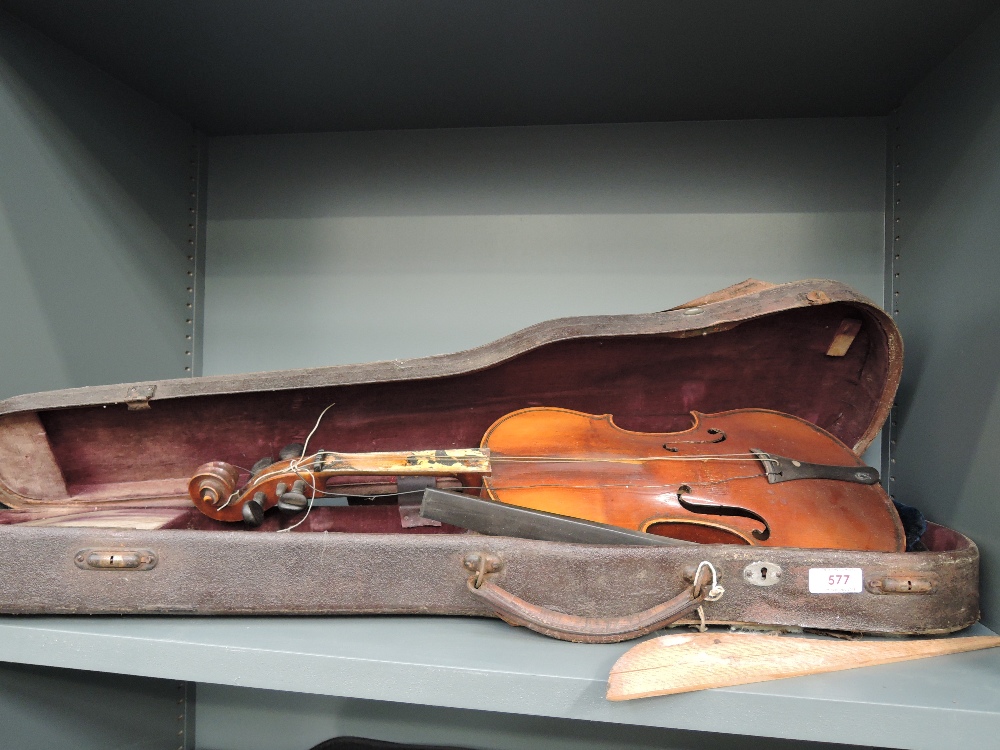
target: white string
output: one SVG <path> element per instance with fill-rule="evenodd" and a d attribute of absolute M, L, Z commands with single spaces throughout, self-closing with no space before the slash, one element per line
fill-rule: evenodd
<path fill-rule="evenodd" d="M 327 406 L 320 414 L 314 426 L 306 438 L 299 458 L 291 460 L 288 467 L 289 471 L 294 471 L 299 478 L 308 482 L 311 488 L 311 495 L 309 499 L 305 513 L 302 516 L 296 523 L 283 529 L 276 530 L 279 532 L 287 532 L 292 530 L 304 523 L 310 513 L 314 503 L 318 490 L 314 475 L 311 472 L 307 480 L 300 471 L 300 464 L 306 457 L 306 452 L 309 442 L 315 433 L 327 411 L 335 405 L 335 402 Z M 315 456 L 309 456 L 309 459 L 315 459 L 318 454 Z"/>
<path fill-rule="evenodd" d="M 705 615 L 703 606 L 699 606 L 696 610 L 698 614 L 701 622 L 697 625 L 693 626 L 697 631 L 702 633 L 707 632 L 707 628 Z"/>
<path fill-rule="evenodd" d="M 309 442 L 318 428 L 321 421 L 329 409 L 335 405 L 335 402 L 327 406 L 321 413 L 316 421 L 315 425 L 306 438 L 301 453 L 300 459 L 305 456 Z"/>
<path fill-rule="evenodd" d="M 718 584 L 717 571 L 710 561 L 702 561 L 696 570 L 694 577 L 694 581 L 696 584 L 700 577 L 701 571 L 707 566 L 711 572 L 712 576 L 712 586 L 705 598 L 708 601 L 714 602 L 721 598 L 725 591 L 723 587 Z"/>
<path fill-rule="evenodd" d="M 712 576 L 712 586 L 705 598 L 705 600 L 714 602 L 721 598 L 725 591 L 723 587 L 718 584 L 717 571 L 710 561 L 702 561 L 697 568 L 693 579 L 695 586 L 699 580 L 702 570 L 707 566 L 711 572 Z M 694 626 L 696 630 L 703 633 L 707 631 L 706 619 L 703 606 L 699 606 L 696 610 L 699 616 L 700 622 L 698 625 Z"/>
<path fill-rule="evenodd" d="M 321 412 L 312 429 L 306 437 L 300 456 L 290 460 L 288 466 L 282 469 L 269 471 L 256 476 L 254 484 L 258 485 L 263 481 L 274 476 L 278 476 L 293 472 L 302 480 L 307 481 L 299 472 L 299 468 L 304 459 L 314 460 L 318 455 L 309 456 L 305 455 L 308 444 L 318 428 L 324 416 L 335 405 L 335 401 L 329 405 Z M 232 503 L 237 498 L 246 493 L 247 488 L 235 490 L 217 510 L 222 510 Z M 315 483 L 313 483 L 314 497 L 316 489 Z"/>
<path fill-rule="evenodd" d="M 307 506 L 306 511 L 301 518 L 294 524 L 288 527 L 282 529 L 278 529 L 276 533 L 287 532 L 299 527 L 305 521 L 312 509 L 317 493 L 317 488 L 315 482 L 311 482 L 311 487 L 312 491 Z"/>

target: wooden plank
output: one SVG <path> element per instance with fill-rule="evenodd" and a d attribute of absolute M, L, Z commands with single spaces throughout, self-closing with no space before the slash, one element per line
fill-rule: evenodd
<path fill-rule="evenodd" d="M 844 319 L 841 323 L 826 353 L 827 356 L 834 357 L 844 357 L 848 352 L 850 347 L 860 331 L 862 324 L 861 320 L 853 319 Z"/>
<path fill-rule="evenodd" d="M 188 509 L 166 508 L 157 509 L 125 508 L 95 511 L 85 511 L 27 521 L 20 525 L 36 527 L 87 528 L 130 529 L 152 530 L 160 528 L 185 513 Z"/>
<path fill-rule="evenodd" d="M 46 433 L 35 411 L 10 414 L 0 417 L 0 500 L 11 507 L 22 507 L 31 501 L 66 500 L 68 493 L 61 470 L 53 453 Z"/>
<path fill-rule="evenodd" d="M 669 635 L 644 642 L 627 651 L 612 667 L 607 694 L 609 700 L 617 701 L 660 695 L 665 695 L 843 670 L 995 647 L 1000 645 L 1000 636 L 986 636 L 919 639 L 843 641 L 812 638 L 749 634 L 707 632 Z"/>

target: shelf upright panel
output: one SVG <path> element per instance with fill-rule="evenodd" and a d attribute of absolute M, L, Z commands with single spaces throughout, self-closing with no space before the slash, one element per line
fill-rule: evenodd
<path fill-rule="evenodd" d="M 982 620 L 993 628 L 1000 627 L 1000 397 L 1000 228 L 1000 58 L 1000 15 L 999 11 L 908 96 L 898 111 L 899 128 L 893 148 L 896 153 L 892 279 L 893 311 L 906 345 L 905 364 L 893 423 L 893 455 L 889 473 L 891 492 L 901 501 L 921 508 L 931 520 L 959 529 L 976 541 L 981 553 Z"/>
<path fill-rule="evenodd" d="M 0 350 L 4 351 L 0 380 L 0 398 L 51 389 L 190 375 L 188 314 L 189 260 L 192 129 L 189 125 L 0 10 L 0 268 Z"/>

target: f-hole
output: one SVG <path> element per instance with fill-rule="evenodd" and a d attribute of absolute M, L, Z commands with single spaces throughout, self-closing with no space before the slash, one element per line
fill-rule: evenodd
<path fill-rule="evenodd" d="M 690 486 L 683 484 L 678 487 L 677 496 L 678 502 L 684 509 L 696 514 L 726 516 L 733 516 L 749 518 L 757 521 L 763 525 L 763 530 L 754 529 L 751 533 L 754 538 L 760 541 L 766 541 L 770 535 L 770 528 L 766 519 L 757 513 L 749 509 L 737 506 L 731 506 L 720 504 L 709 504 L 692 502 L 684 498 L 684 495 L 691 492 Z"/>

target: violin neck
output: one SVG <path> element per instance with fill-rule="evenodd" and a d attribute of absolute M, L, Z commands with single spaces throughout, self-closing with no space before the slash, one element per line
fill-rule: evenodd
<path fill-rule="evenodd" d="M 489 449 L 459 449 L 358 453 L 321 452 L 311 464 L 313 473 L 328 476 L 346 475 L 403 476 L 454 476 L 466 474 L 491 474 Z M 307 468 L 311 465 L 303 460 L 302 467 Z"/>

